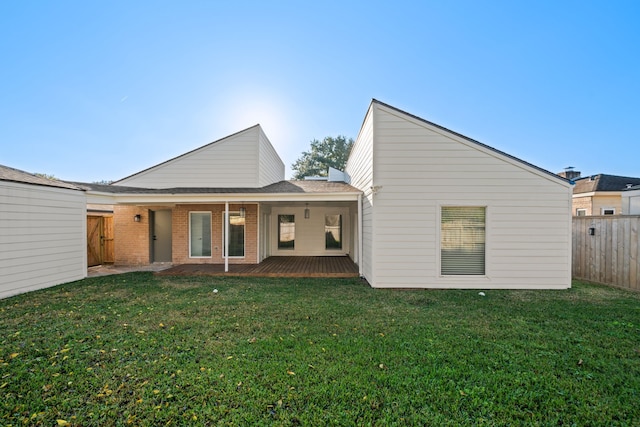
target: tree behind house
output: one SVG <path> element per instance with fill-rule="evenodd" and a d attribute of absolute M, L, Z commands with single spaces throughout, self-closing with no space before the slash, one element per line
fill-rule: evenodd
<path fill-rule="evenodd" d="M 347 139 L 345 136 L 340 135 L 336 137 L 326 137 L 321 141 L 315 139 L 311 141 L 311 150 L 303 152 L 301 157 L 292 164 L 292 169 L 294 173 L 293 179 L 303 179 L 308 176 L 327 176 L 329 166 L 339 170 L 344 170 L 351 148 L 354 142 L 352 138 Z"/>

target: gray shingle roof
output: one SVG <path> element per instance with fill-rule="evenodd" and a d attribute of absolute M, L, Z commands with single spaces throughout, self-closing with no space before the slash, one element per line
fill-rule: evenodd
<path fill-rule="evenodd" d="M 586 193 L 598 191 L 621 191 L 627 189 L 627 184 L 631 184 L 631 186 L 640 185 L 640 178 L 628 177 L 603 174 L 589 176 L 575 179 L 575 184 L 573 192 L 575 194 Z"/>
<path fill-rule="evenodd" d="M 0 165 L 0 180 L 14 182 L 60 188 L 76 190 L 83 190 L 83 188 L 67 182 L 45 178 L 23 171 L 6 166 Z"/>
<path fill-rule="evenodd" d="M 292 181 L 281 181 L 264 187 L 252 188 L 202 188 L 182 187 L 159 189 L 154 189 L 135 187 L 131 187 L 116 185 L 108 185 L 88 183 L 73 183 L 84 189 L 99 192 L 118 194 L 233 194 L 289 194 L 348 193 L 357 193 L 361 191 L 356 188 L 343 182 L 291 180 Z"/>

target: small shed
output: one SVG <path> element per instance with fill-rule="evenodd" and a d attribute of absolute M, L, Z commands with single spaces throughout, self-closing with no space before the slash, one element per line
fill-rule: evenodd
<path fill-rule="evenodd" d="M 0 299 L 13 295 L 72 281 L 83 279 L 87 275 L 86 234 L 86 194 L 80 187 L 69 183 L 48 179 L 9 167 L 0 165 Z"/>

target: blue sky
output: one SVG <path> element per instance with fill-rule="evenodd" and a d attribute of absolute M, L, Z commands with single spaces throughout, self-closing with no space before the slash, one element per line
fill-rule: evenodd
<path fill-rule="evenodd" d="M 314 138 L 341 135 L 355 138 L 372 97 L 554 172 L 573 165 L 585 175 L 603 173 L 640 177 L 640 1 L 381 1 L 353 2 L 343 1 L 302 2 L 284 1 L 62 1 L 0 2 L 0 164 L 32 172 L 48 173 L 62 179 L 82 181 L 116 180 L 260 122 L 288 169 Z"/>

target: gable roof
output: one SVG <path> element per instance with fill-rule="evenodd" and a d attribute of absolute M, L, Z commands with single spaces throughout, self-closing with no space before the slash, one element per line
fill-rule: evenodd
<path fill-rule="evenodd" d="M 52 187 L 76 190 L 81 190 L 83 189 L 73 184 L 62 181 L 55 180 L 42 177 L 23 171 L 3 165 L 0 165 L 0 181 L 5 181 Z"/>
<path fill-rule="evenodd" d="M 558 181 L 565 183 L 571 183 L 571 181 L 552 172 L 523 160 L 490 146 L 437 124 L 402 110 L 380 101 L 374 98 L 371 104 L 377 104 L 385 107 L 423 123 L 441 130 L 464 140 L 472 144 L 493 152 L 501 156 L 503 156 L 515 162 L 536 170 Z"/>
<path fill-rule="evenodd" d="M 597 174 L 599 175 L 594 175 L 575 179 L 575 185 L 573 193 L 576 194 L 586 193 L 600 191 L 622 191 L 627 189 L 629 183 L 632 187 L 635 186 L 640 185 L 640 178 L 628 177 L 603 174 Z"/>
<path fill-rule="evenodd" d="M 113 182 L 113 185 L 119 185 L 155 188 L 178 187 L 207 187 L 215 185 L 230 187 L 256 187 L 284 179 L 284 164 L 266 136 L 260 125 L 256 124 L 250 127 L 222 138 Z"/>
<path fill-rule="evenodd" d="M 136 176 L 141 175 L 147 172 L 190 155 L 199 151 L 201 151 L 214 145 L 257 127 L 261 125 L 257 124 L 237 132 L 214 141 L 182 154 L 150 167 L 125 177 L 113 182 L 112 184 L 116 185 L 120 182 Z"/>

